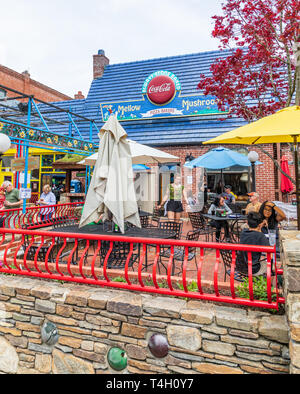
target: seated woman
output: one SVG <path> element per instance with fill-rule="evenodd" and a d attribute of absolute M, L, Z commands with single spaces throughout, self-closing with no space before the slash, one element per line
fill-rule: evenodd
<path fill-rule="evenodd" d="M 263 218 L 263 226 L 261 231 L 265 234 L 268 234 L 268 230 L 276 230 L 276 253 L 279 254 L 280 252 L 279 242 L 278 225 L 279 222 L 286 219 L 285 213 L 271 201 L 265 201 L 261 206 L 259 212 L 262 216 Z"/>
<path fill-rule="evenodd" d="M 261 214 L 256 212 L 251 211 L 247 216 L 248 227 L 243 230 L 240 237 L 240 244 L 252 245 L 269 246 L 269 241 L 267 237 L 260 231 L 264 224 L 264 220 Z M 248 261 L 247 252 L 242 252 L 238 254 L 237 264 L 236 266 L 237 270 L 243 273 L 248 273 Z M 261 256 L 261 252 L 251 252 L 252 256 L 252 273 L 254 274 L 258 273 L 261 267 L 261 261 L 260 263 Z"/>
<path fill-rule="evenodd" d="M 37 205 L 45 205 L 43 206 L 50 205 L 55 205 L 56 203 L 56 198 L 54 194 L 51 190 L 51 188 L 49 184 L 45 184 L 43 188 L 43 192 L 40 197 L 41 198 L 37 201 Z M 40 211 L 40 215 L 42 222 L 50 220 L 56 208 L 52 207 L 50 208 L 42 208 Z"/>
<path fill-rule="evenodd" d="M 225 211 L 227 215 L 232 213 L 232 211 L 227 205 L 223 197 L 219 195 L 214 201 L 211 205 L 208 211 L 208 214 L 217 214 L 218 210 L 220 212 Z M 230 237 L 229 230 L 228 222 L 225 220 L 212 220 L 210 224 L 214 227 L 216 227 L 216 241 L 218 242 L 220 239 L 220 235 L 222 227 L 224 228 L 225 235 L 226 241 L 230 241 Z"/>

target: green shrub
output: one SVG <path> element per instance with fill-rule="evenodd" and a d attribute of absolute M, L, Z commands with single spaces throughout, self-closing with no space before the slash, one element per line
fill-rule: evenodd
<path fill-rule="evenodd" d="M 267 291 L 267 278 L 263 276 L 258 276 L 260 277 L 253 277 L 253 295 L 254 299 L 259 300 L 266 301 L 268 300 Z M 239 297 L 248 299 L 250 298 L 249 293 L 249 278 L 244 278 L 243 282 L 238 286 L 237 291 Z M 272 301 L 276 301 L 276 294 L 272 293 Z M 272 287 L 271 291 L 275 290 Z"/>
<path fill-rule="evenodd" d="M 199 291 L 198 286 L 196 281 L 193 281 L 189 283 L 188 282 L 187 287 L 188 291 L 192 292 L 196 292 Z M 180 290 L 184 290 L 183 284 L 179 283 L 177 283 L 177 285 Z"/>
<path fill-rule="evenodd" d="M 113 282 L 122 282 L 127 283 L 126 279 L 122 277 L 116 277 L 110 280 Z"/>

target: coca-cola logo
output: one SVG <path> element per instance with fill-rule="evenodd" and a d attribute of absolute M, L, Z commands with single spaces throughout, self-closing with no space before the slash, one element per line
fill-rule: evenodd
<path fill-rule="evenodd" d="M 149 83 L 147 87 L 147 96 L 150 101 L 155 104 L 160 105 L 165 104 L 172 100 L 176 92 L 175 82 L 169 77 L 164 75 L 160 75 L 153 78 Z"/>

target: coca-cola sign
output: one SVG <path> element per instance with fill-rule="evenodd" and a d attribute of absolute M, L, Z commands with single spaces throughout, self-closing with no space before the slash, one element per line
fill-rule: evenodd
<path fill-rule="evenodd" d="M 146 80 L 144 84 L 142 92 L 146 94 L 148 98 L 153 104 L 158 105 L 163 105 L 168 103 L 176 96 L 176 91 L 180 90 L 180 84 L 177 77 L 173 74 L 167 71 L 157 71 L 149 76 Z"/>

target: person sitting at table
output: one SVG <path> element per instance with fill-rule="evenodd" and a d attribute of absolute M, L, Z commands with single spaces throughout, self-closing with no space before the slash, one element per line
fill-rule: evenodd
<path fill-rule="evenodd" d="M 259 211 L 263 218 L 263 223 L 262 232 L 267 235 L 269 230 L 276 230 L 276 252 L 279 256 L 280 251 L 279 242 L 279 240 L 278 225 L 280 221 L 285 220 L 286 220 L 286 216 L 284 212 L 271 201 L 266 201 L 262 203 L 262 204 Z"/>
<path fill-rule="evenodd" d="M 256 192 L 250 192 L 248 194 L 250 202 L 246 207 L 245 212 L 247 216 L 250 212 L 259 212 L 260 208 L 262 204 L 263 203 L 259 202 L 259 194 Z"/>
<path fill-rule="evenodd" d="M 56 203 L 56 198 L 54 194 L 51 190 L 51 188 L 49 184 L 45 184 L 43 188 L 43 192 L 41 195 L 39 200 L 37 201 L 37 205 L 55 205 Z M 50 208 L 40 209 L 40 214 L 42 222 L 45 220 L 50 220 L 54 212 L 54 207 Z"/>
<path fill-rule="evenodd" d="M 3 187 L 0 187 L 0 210 L 4 210 L 5 209 L 4 204 L 6 198 L 5 195 L 5 191 Z M 5 221 L 4 217 L 0 217 L 0 227 L 3 227 L 4 225 L 4 221 Z"/>
<path fill-rule="evenodd" d="M 236 196 L 233 194 L 231 185 L 225 185 L 225 191 L 221 194 L 223 198 L 224 198 L 226 203 L 230 203 L 234 204 L 236 199 Z"/>
<path fill-rule="evenodd" d="M 225 202 L 224 198 L 222 196 L 218 196 L 211 205 L 208 211 L 209 216 L 210 215 L 217 215 L 218 217 L 218 213 L 222 214 L 225 210 L 226 216 L 232 213 L 232 211 L 227 205 Z M 230 241 L 229 227 L 228 224 L 227 220 L 216 220 L 212 219 L 210 223 L 210 225 L 216 228 L 216 241 L 218 242 L 220 239 L 221 229 L 224 228 L 225 236 L 226 241 Z"/>
<path fill-rule="evenodd" d="M 269 246 L 269 240 L 261 230 L 264 224 L 264 220 L 262 215 L 257 212 L 251 211 L 247 216 L 248 227 L 243 230 L 240 237 L 240 244 L 252 245 Z M 237 262 L 236 269 L 243 273 L 248 273 L 248 257 L 247 252 L 240 252 L 237 257 Z M 251 252 L 252 256 L 252 273 L 256 274 L 260 271 L 261 267 L 261 261 L 260 263 L 261 256 L 261 252 Z"/>

